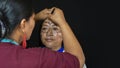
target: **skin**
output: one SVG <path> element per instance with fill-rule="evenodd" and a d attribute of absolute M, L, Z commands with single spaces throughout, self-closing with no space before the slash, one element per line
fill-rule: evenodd
<path fill-rule="evenodd" d="M 36 14 L 35 17 L 36 22 L 38 20 L 45 20 L 50 14 L 54 8 L 51 8 L 49 9 L 46 8 Z"/>
<path fill-rule="evenodd" d="M 34 14 L 29 18 L 28 22 L 26 19 L 22 19 L 20 25 L 18 25 L 10 36 L 10 38 L 19 43 L 19 45 L 22 41 L 22 38 L 24 34 L 26 34 L 26 38 L 27 40 L 30 39 L 31 34 L 35 25 L 35 18 L 34 20 L 35 14 Z"/>
<path fill-rule="evenodd" d="M 62 44 L 63 38 L 62 37 L 62 33 L 60 27 L 53 23 L 51 20 L 47 19 L 43 22 L 42 26 L 41 31 L 40 33 L 42 42 L 46 47 L 52 49 L 50 50 L 56 51 L 60 49 Z"/>

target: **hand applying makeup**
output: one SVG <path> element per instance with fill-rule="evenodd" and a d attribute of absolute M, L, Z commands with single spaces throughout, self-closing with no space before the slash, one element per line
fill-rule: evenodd
<path fill-rule="evenodd" d="M 61 9 L 54 7 L 50 10 L 52 10 L 51 13 L 51 15 L 50 13 L 48 18 L 52 20 L 55 24 L 60 25 L 61 24 L 62 26 L 62 23 L 66 23 L 65 17 L 63 11 Z"/>
<path fill-rule="evenodd" d="M 44 9 L 39 12 L 35 15 L 35 20 L 44 20 L 52 13 L 50 12 L 54 13 L 52 12 L 54 8 L 49 9 L 45 8 L 47 9 Z"/>

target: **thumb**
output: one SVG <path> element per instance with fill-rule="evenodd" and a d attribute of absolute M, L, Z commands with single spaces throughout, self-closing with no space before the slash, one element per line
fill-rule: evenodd
<path fill-rule="evenodd" d="M 49 11 L 52 15 L 54 13 L 55 7 L 51 7 L 53 8 L 49 9 Z"/>

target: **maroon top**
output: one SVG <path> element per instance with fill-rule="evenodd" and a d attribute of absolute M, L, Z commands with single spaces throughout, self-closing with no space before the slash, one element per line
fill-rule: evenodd
<path fill-rule="evenodd" d="M 80 67 L 78 59 L 74 56 L 68 53 L 64 52 L 65 53 L 61 53 L 53 51 L 52 51 L 46 48 L 34 48 L 24 49 L 20 46 L 16 46 L 10 43 L 0 43 L 0 68 L 80 68 Z"/>

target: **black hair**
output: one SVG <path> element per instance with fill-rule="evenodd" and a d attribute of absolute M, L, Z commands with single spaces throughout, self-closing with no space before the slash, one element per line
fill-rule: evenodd
<path fill-rule="evenodd" d="M 32 17 L 33 11 L 34 13 L 32 6 L 32 0 L 0 0 L 0 39 L 1 39 L 10 35 L 17 25 L 19 25 L 22 19 L 30 20 L 29 19 L 31 15 Z"/>
<path fill-rule="evenodd" d="M 42 26 L 42 22 L 43 24 L 44 20 L 37 20 L 35 24 L 35 27 L 33 31 L 30 39 L 28 40 L 27 41 L 27 48 L 38 47 L 45 47 L 42 42 L 41 39 L 40 33 Z M 34 46 L 33 47 L 33 45 L 34 45 Z"/>

